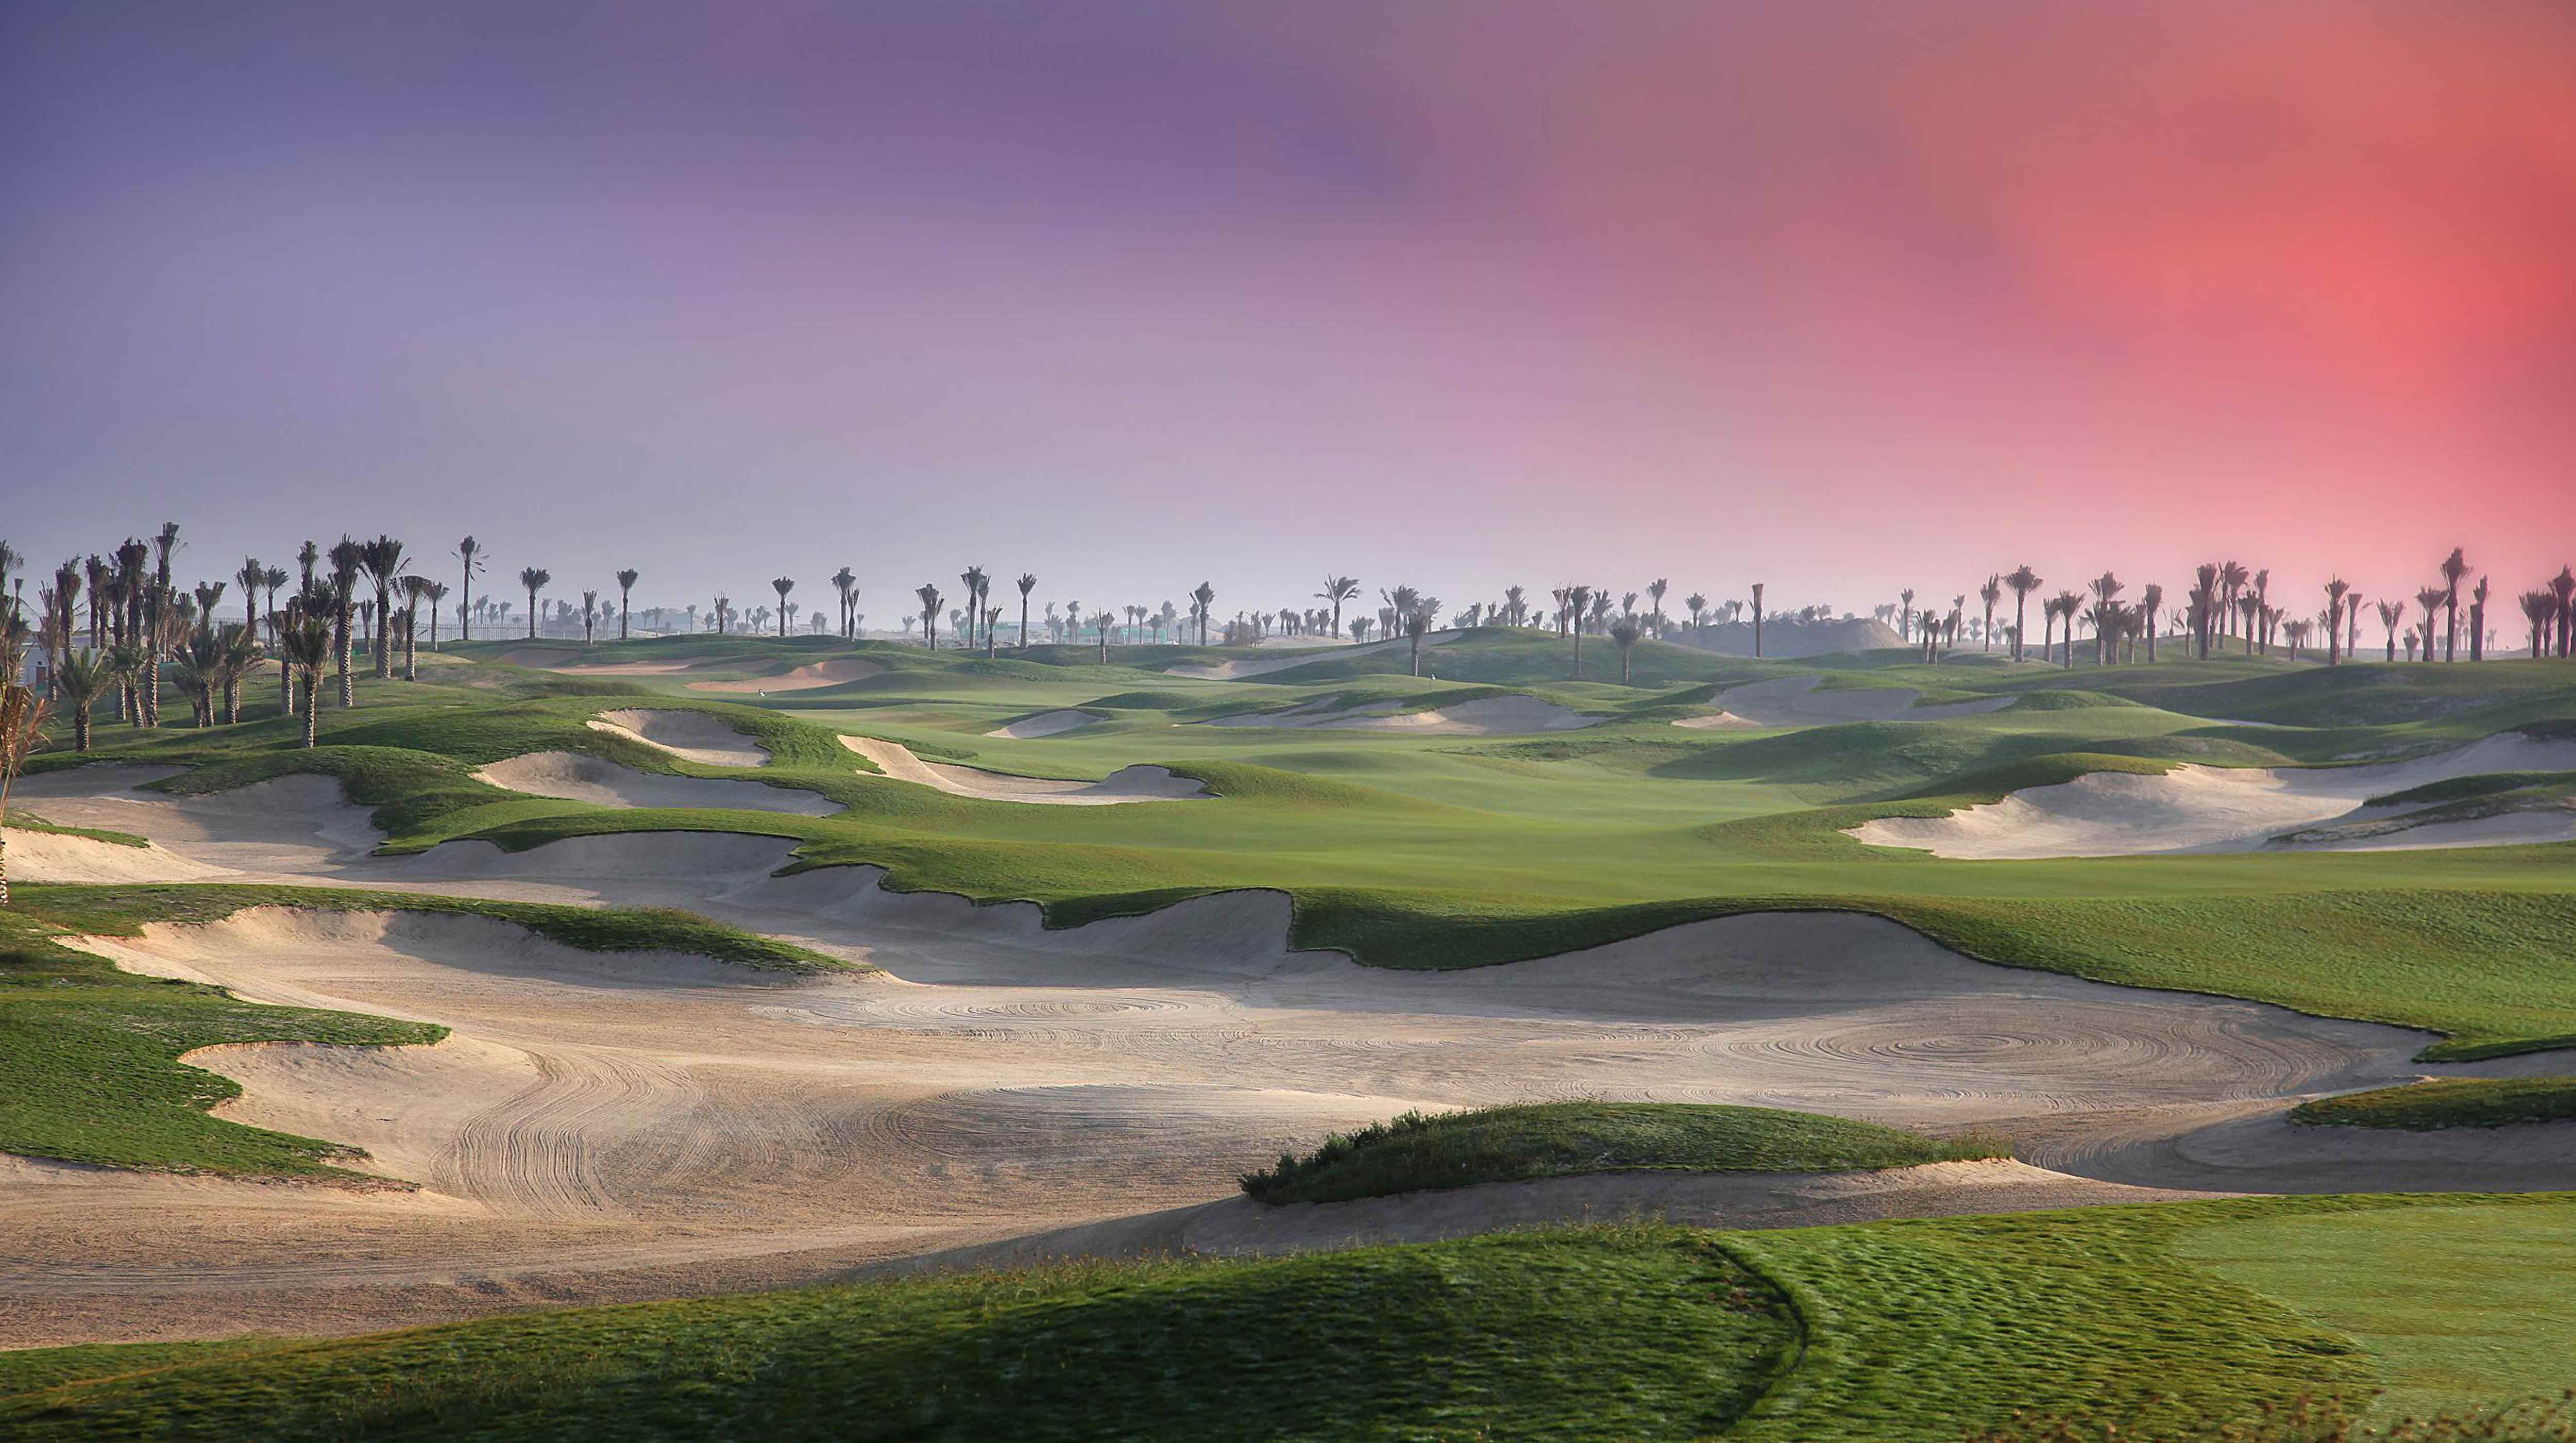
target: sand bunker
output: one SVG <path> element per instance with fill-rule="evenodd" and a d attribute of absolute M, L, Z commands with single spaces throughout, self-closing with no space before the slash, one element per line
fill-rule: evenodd
<path fill-rule="evenodd" d="M 1202 799 L 1212 796 L 1200 781 L 1177 776 L 1161 765 L 1128 766 L 1097 782 L 1034 778 L 924 761 L 900 743 L 843 735 L 841 744 L 872 762 L 888 777 L 931 787 L 958 796 L 982 800 L 1057 805 L 1098 805 Z"/>
<path fill-rule="evenodd" d="M 1023 718 L 985 733 L 987 737 L 1018 739 L 1034 739 L 1054 736 L 1099 723 L 1102 719 L 1077 709 L 1058 709 Z"/>
<path fill-rule="evenodd" d="M 1760 724 L 1723 710 L 1717 710 L 1708 713 L 1677 719 L 1672 722 L 1673 726 L 1691 729 L 1722 729 L 1727 730 L 1760 729 Z"/>
<path fill-rule="evenodd" d="M 20 779 L 11 800 L 42 804 L 41 814 L 59 825 L 116 831 L 145 837 L 154 845 L 141 850 L 82 838 L 48 837 L 12 830 L 7 853 L 12 875 L 24 880 L 101 883 L 124 881 L 200 881 L 268 877 L 302 880 L 361 860 L 384 839 L 371 823 L 372 809 L 349 804 L 337 777 L 293 774 L 218 793 L 188 797 L 136 790 L 144 784 L 180 774 L 185 768 L 93 765 Z"/>
<path fill-rule="evenodd" d="M 1410 654 L 1411 638 L 1405 638 L 1357 645 L 1326 639 L 1294 638 L 1298 643 L 1311 643 L 1307 648 L 1286 656 L 1227 661 L 1216 665 L 1180 664 L 1166 669 L 1165 675 L 1202 680 L 1241 680 L 1295 669 L 1322 661 L 1349 657 L 1382 655 L 1391 652 Z M 1425 649 L 1446 644 L 1463 634 L 1456 630 L 1426 633 L 1421 641 Z"/>
<path fill-rule="evenodd" d="M 1504 696 L 1470 700 L 1431 710 L 1399 711 L 1400 701 L 1335 710 L 1331 697 L 1280 712 L 1243 714 L 1213 719 L 1205 724 L 1217 726 L 1387 731 L 1426 735 L 1524 735 L 1585 728 L 1609 720 L 1529 696 Z"/>
<path fill-rule="evenodd" d="M 226 869 L 186 858 L 156 846 L 138 847 L 86 837 L 11 828 L 5 832 L 5 859 L 9 877 L 16 881 L 34 883 L 69 883 L 93 885 L 224 880 L 233 875 Z"/>
<path fill-rule="evenodd" d="M 733 808 L 821 816 L 841 810 L 840 804 L 812 792 L 755 782 L 672 776 L 639 771 L 604 759 L 576 753 L 553 751 L 524 755 L 487 766 L 474 774 L 478 779 L 507 790 L 623 808 Z"/>
<path fill-rule="evenodd" d="M 1999 711 L 2013 704 L 2015 697 L 1997 697 L 1968 702 L 1920 706 L 1913 704 L 1923 693 L 1909 688 L 1820 689 L 1821 676 L 1780 678 L 1727 689 L 1716 698 L 1723 712 L 1759 728 L 1804 727 L 1866 721 L 1929 721 Z"/>
<path fill-rule="evenodd" d="M 1995 803 L 1964 809 L 1942 818 L 1873 820 L 1852 831 L 1864 843 L 1929 850 L 1944 857 L 1998 859 L 2280 850 L 2348 850 L 2476 846 L 2576 838 L 2576 813 L 2559 810 L 2409 826 L 2405 816 L 2421 807 L 2369 807 L 2369 799 L 2452 778 L 2490 773 L 2576 771 L 2576 741 L 2542 741 L 2508 732 L 2438 755 L 2386 764 L 2277 769 L 2180 766 L 2160 775 L 2091 773 L 2067 783 L 2018 791 Z M 2318 835 L 2275 840 L 2319 828 Z"/>
<path fill-rule="evenodd" d="M 781 675 L 688 682 L 689 689 L 701 692 L 742 694 L 812 690 L 879 675 L 886 669 L 880 664 L 856 658 L 844 658 L 803 665 Z"/>
<path fill-rule="evenodd" d="M 735 767 L 765 766 L 771 760 L 765 747 L 718 716 L 693 711 L 630 709 L 606 711 L 587 723 L 591 728 L 639 741 L 700 765 Z"/>

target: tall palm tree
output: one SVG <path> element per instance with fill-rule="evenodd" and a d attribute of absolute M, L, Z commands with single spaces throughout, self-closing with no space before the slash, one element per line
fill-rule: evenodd
<path fill-rule="evenodd" d="M 2444 661 L 2455 662 L 2458 636 L 2459 583 L 2469 568 L 2462 549 L 2455 547 L 2439 566 L 2445 582 L 2447 614 Z"/>
<path fill-rule="evenodd" d="M 56 673 L 57 684 L 63 704 L 70 710 L 73 723 L 73 750 L 85 754 L 91 749 L 93 705 L 100 695 L 117 685 L 117 676 L 104 651 L 96 647 L 65 653 Z"/>
<path fill-rule="evenodd" d="M 1650 621 L 1657 635 L 1662 633 L 1665 623 L 1662 604 L 1670 584 L 1667 579 L 1657 578 L 1649 583 L 1646 589 L 1650 600 Z"/>
<path fill-rule="evenodd" d="M 549 570 L 532 566 L 523 567 L 518 576 L 519 583 L 528 595 L 527 639 L 534 640 L 537 636 L 539 616 L 539 594 L 552 580 Z"/>
<path fill-rule="evenodd" d="M 1901 588 L 1898 615 L 1901 639 L 1911 640 L 1913 619 L 1912 603 L 1916 593 L 1912 587 Z"/>
<path fill-rule="evenodd" d="M 2266 610 L 2259 595 L 2249 588 L 2237 597 L 2236 607 L 2244 626 L 2243 635 L 2246 653 L 2253 654 L 2254 638 Z"/>
<path fill-rule="evenodd" d="M 321 615 L 302 614 L 290 618 L 282 630 L 280 641 L 281 658 L 303 682 L 302 711 L 304 722 L 304 747 L 311 748 L 318 743 L 318 716 L 317 693 L 323 669 L 335 653 L 331 624 Z"/>
<path fill-rule="evenodd" d="M 1198 626 L 1200 646 L 1206 647 L 1209 619 L 1216 593 L 1211 583 L 1204 581 L 1189 593 L 1194 605 Z"/>
<path fill-rule="evenodd" d="M 371 648 L 375 675 L 380 681 L 391 677 L 391 657 L 383 622 L 391 610 L 391 594 L 406 565 L 404 543 L 382 534 L 361 546 L 361 564 L 375 591 L 375 615 L 377 619 L 377 633 Z"/>
<path fill-rule="evenodd" d="M 839 604 L 839 630 L 844 639 L 854 639 L 852 616 L 855 604 L 857 576 L 851 568 L 845 564 L 828 579 L 835 588 Z"/>
<path fill-rule="evenodd" d="M 2079 593 L 2062 590 L 2055 599 L 2058 607 L 2063 635 L 2064 665 L 2068 670 L 2074 666 L 2073 638 L 2073 627 L 2084 599 Z"/>
<path fill-rule="evenodd" d="M 472 581 L 477 573 L 484 569 L 483 549 L 472 535 L 467 535 L 462 540 L 454 553 L 461 560 L 462 574 L 458 619 L 460 640 L 471 640 L 471 618 L 474 614 L 473 607 Z"/>
<path fill-rule="evenodd" d="M 2164 602 L 2164 592 L 2160 583 L 2149 583 L 2142 589 L 2140 605 L 2140 631 L 2145 641 L 2148 663 L 2153 664 L 2157 658 L 2157 618 Z"/>
<path fill-rule="evenodd" d="M 261 586 L 266 595 L 265 609 L 272 621 L 272 638 L 274 635 L 274 618 L 277 611 L 277 594 L 290 578 L 288 573 L 283 567 L 271 567 L 266 569 L 261 578 Z"/>
<path fill-rule="evenodd" d="M 2348 593 L 2345 608 L 2346 622 L 2343 646 L 2346 659 L 2357 658 L 2359 626 L 2364 602 L 2364 595 L 2356 589 Z"/>
<path fill-rule="evenodd" d="M 2382 599 L 2376 606 L 2378 616 L 2386 630 L 2386 645 L 2385 660 L 2395 662 L 2399 626 L 2405 614 L 2405 602 Z"/>
<path fill-rule="evenodd" d="M 1640 628 L 1635 621 L 1623 618 L 1610 626 L 1609 635 L 1618 648 L 1621 661 L 1621 685 L 1630 685 L 1632 653 L 1640 635 Z"/>
<path fill-rule="evenodd" d="M 1593 589 L 1583 584 L 1566 587 L 1567 608 L 1572 620 L 1570 627 L 1573 645 L 1573 679 L 1581 680 L 1583 674 L 1581 648 L 1584 628 L 1583 617 L 1593 598 Z"/>
<path fill-rule="evenodd" d="M 1356 578 L 1344 576 L 1328 576 L 1323 588 L 1315 594 L 1316 598 L 1330 602 L 1332 610 L 1331 634 L 1338 639 L 1342 633 L 1342 612 L 1344 604 L 1359 592 L 1359 584 Z"/>
<path fill-rule="evenodd" d="M 446 588 L 424 575 L 410 574 L 401 579 L 405 602 L 403 616 L 403 679 L 410 682 L 417 679 L 416 659 L 419 612 L 426 603 L 430 618 L 433 651 L 435 646 L 439 599 Z"/>
<path fill-rule="evenodd" d="M 2452 598 L 2447 584 L 2443 586 L 2427 586 L 2419 589 L 2415 599 L 2420 611 L 2425 644 L 2423 660 L 2430 662 L 2434 660 L 2434 640 L 2431 627 L 2446 601 Z"/>
<path fill-rule="evenodd" d="M 2325 583 L 2324 590 L 2329 602 L 2325 621 L 2328 657 L 2326 662 L 2330 668 L 2340 665 L 2340 648 L 2341 626 L 2349 585 L 2338 576 Z"/>
<path fill-rule="evenodd" d="M 2106 629 L 2102 621 L 2113 614 L 2117 606 L 2116 598 L 2126 588 L 2114 574 L 2106 570 L 2102 575 L 2086 583 L 2086 591 L 2096 599 L 2096 666 L 2108 665 L 2117 659 L 2110 652 L 2111 632 L 2116 631 L 2116 626 Z"/>
<path fill-rule="evenodd" d="M 2547 583 L 2555 599 L 2555 654 L 2561 657 L 2569 656 L 2571 629 L 2571 603 L 2576 603 L 2576 570 L 2563 566 L 2561 572 Z"/>
<path fill-rule="evenodd" d="M 924 584 L 916 589 L 915 594 L 921 604 L 920 619 L 923 627 L 926 648 L 936 651 L 936 621 L 942 598 L 938 588 L 931 584 Z"/>
<path fill-rule="evenodd" d="M 786 606 L 787 599 L 796 584 L 792 578 L 779 577 L 773 579 L 771 584 L 780 600 L 778 634 L 783 640 L 787 634 L 788 620 Z"/>
<path fill-rule="evenodd" d="M 2482 576 L 2471 592 L 2471 616 L 2469 630 L 2473 664 L 2483 660 L 2484 650 L 2486 607 L 2490 594 L 2489 579 Z"/>
<path fill-rule="evenodd" d="M 629 638 L 629 618 L 632 588 L 640 578 L 640 570 L 626 567 L 613 574 L 618 585 L 620 594 L 619 611 L 619 640 L 623 642 Z"/>
<path fill-rule="evenodd" d="M 1994 629 L 1993 622 L 1994 610 L 2000 599 L 2005 583 L 2002 575 L 1998 573 L 1991 575 L 1978 589 L 1977 593 L 1983 605 L 1983 617 L 1981 633 L 1981 652 L 1991 652 Z"/>
<path fill-rule="evenodd" d="M 2024 645 L 2027 597 L 2045 583 L 2026 563 L 2002 578 L 2003 583 L 2015 593 L 2015 629 L 2013 660 L 2017 662 L 2024 660 Z"/>
<path fill-rule="evenodd" d="M 2544 644 L 2555 618 L 2557 606 L 2556 598 L 2546 590 L 2522 592 L 2518 600 L 2530 627 L 2530 649 L 2532 659 L 2537 660 L 2542 657 Z M 2393 656 L 2394 641 L 2392 635 L 2391 647 Z"/>
<path fill-rule="evenodd" d="M 598 617 L 598 604 L 599 592 L 595 590 L 584 590 L 581 594 L 581 615 L 584 631 L 585 649 L 594 644 L 596 622 Z"/>
<path fill-rule="evenodd" d="M 232 579 L 241 589 L 245 607 L 245 624 L 256 627 L 259 613 L 259 594 L 267 573 L 261 562 L 256 557 L 245 557 L 242 565 L 233 575 Z"/>
<path fill-rule="evenodd" d="M 1018 638 L 1018 648 L 1025 649 L 1031 645 L 1029 612 L 1031 595 L 1038 580 L 1034 574 L 1025 572 L 1017 578 L 1016 585 L 1021 602 Z"/>
<path fill-rule="evenodd" d="M 1436 597 L 1418 594 L 1402 613 L 1401 625 L 1410 642 L 1410 673 L 1417 678 L 1421 675 L 1421 651 L 1423 634 L 1436 624 L 1443 603 Z"/>

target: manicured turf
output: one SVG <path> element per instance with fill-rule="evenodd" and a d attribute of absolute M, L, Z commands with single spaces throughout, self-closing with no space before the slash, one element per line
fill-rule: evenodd
<path fill-rule="evenodd" d="M 577 835 L 644 829 L 740 831 L 795 840 L 800 865 L 881 863 L 892 886 L 1041 902 L 1057 926 L 1135 912 L 1227 887 L 1277 887 L 1295 896 L 1296 940 L 1392 967 L 1457 967 L 1545 956 L 1700 918 L 1781 907 L 1861 909 L 1905 922 L 1977 957 L 2126 983 L 2214 992 L 2450 1034 L 2445 1057 L 2536 1046 L 2576 1034 L 2576 846 L 1976 862 L 1862 845 L 1840 830 L 1874 815 L 1924 815 L 2092 770 L 2313 763 L 2444 749 L 2514 726 L 2547 731 L 2576 719 L 2576 666 L 2556 662 L 2324 667 L 2242 655 L 2070 670 L 1969 652 L 1927 667 L 1909 651 L 1764 663 L 1643 642 L 1633 687 L 1604 680 L 1595 643 L 1580 681 L 1559 638 L 1486 628 L 1425 652 L 1438 678 L 1400 675 L 1401 650 L 1337 657 L 1239 682 L 1185 682 L 1158 669 L 1179 662 L 1279 655 L 1176 647 L 1040 647 L 996 658 L 834 638 L 666 637 L 592 649 L 600 662 L 716 657 L 747 671 L 853 656 L 883 668 L 873 676 L 743 706 L 688 691 L 681 676 L 567 677 L 493 665 L 442 667 L 423 684 L 361 682 L 362 707 L 323 713 L 323 747 L 303 752 L 298 730 L 271 719 L 207 731 L 102 729 L 103 755 L 211 764 L 171 786 L 202 789 L 308 767 L 336 772 L 402 852 L 470 836 L 518 850 Z M 473 767 L 517 751 L 580 750 L 632 766 L 812 789 L 845 807 L 826 817 L 693 809 L 624 810 L 506 793 L 472 780 Z M 930 756 L 1039 777 L 1098 778 L 1132 763 L 1162 763 L 1206 783 L 1219 799 L 1186 806 L 1038 807 L 970 800 L 868 774 L 835 733 L 886 737 Z M 1699 731 L 1668 725 L 1741 681 L 1820 675 L 1829 687 L 1902 685 L 1939 697 L 2012 695 L 2023 705 L 1977 716 L 1759 732 Z M 1455 736 L 1200 726 L 1204 720 L 1353 696 L 1421 708 L 1510 689 L 1610 719 L 1596 727 L 1541 736 Z M 755 770 L 696 767 L 582 724 L 611 705 L 705 709 L 762 736 L 777 762 Z M 1097 725 L 1023 741 L 985 735 L 1011 719 L 1086 707 Z M 2517 781 L 2460 798 L 2473 806 L 2555 784 Z M 488 660 L 526 645 L 509 640 L 464 649 Z"/>
<path fill-rule="evenodd" d="M 2453 1128 L 2491 1128 L 2511 1125 L 2576 1121 L 2576 1077 L 2541 1077 L 2512 1079 L 2445 1078 L 2309 1101 L 2291 1110 L 2290 1120 L 2302 1124 L 2359 1126 L 2420 1131 Z"/>
<path fill-rule="evenodd" d="M 1863 1122 L 1782 1110 L 1724 1105 L 1562 1102 L 1429 1115 L 1412 1113 L 1347 1134 L 1336 1134 L 1306 1156 L 1283 1155 L 1276 1167 L 1243 1178 L 1243 1191 L 1268 1204 L 1315 1203 L 1503 1181 L 1622 1170 L 1847 1172 L 2008 1155 L 2006 1146 L 1980 1141 L 1945 1142 Z"/>
<path fill-rule="evenodd" d="M 1093 1265 L 1022 1275 L 980 1275 L 522 1317 L 341 1342 L 0 1399 L 0 1434 L 26 1440 L 154 1436 L 169 1439 L 1003 1439 L 1696 1439 L 1719 1433 L 1790 1357 L 1796 1328 L 1775 1291 L 1706 1243 L 1667 1229 L 1495 1238 L 1252 1263 Z"/>
<path fill-rule="evenodd" d="M 2075 1420 L 2083 1437 L 2195 1438 L 2300 1398 L 2361 1409 L 2385 1386 L 2393 1407 L 2511 1399 L 2567 1382 L 2576 1339 L 2556 1295 L 2576 1241 L 2576 1200 L 2541 1198 L 2297 1198 L 2114 1208 L 1753 1233 L 1700 1233 L 1649 1225 L 1532 1233 L 1266 1260 L 1090 1264 L 1022 1274 L 948 1276 L 509 1318 L 209 1358 L 46 1352 L 0 1364 L 0 1432 L 12 1437 L 645 1439 L 678 1437 L 877 1438 L 1678 1438 L 1945 1443 L 2024 1415 Z"/>
<path fill-rule="evenodd" d="M 276 1041 L 374 1045 L 429 1044 L 446 1035 L 443 1027 L 344 1013 L 246 1003 L 217 988 L 135 976 L 57 939 L 66 933 L 132 934 L 148 921 L 203 922 L 259 905 L 341 910 L 396 909 L 474 914 L 510 921 L 570 946 L 599 951 L 670 950 L 694 952 L 747 966 L 800 971 L 850 965 L 675 911 L 636 909 L 604 910 L 333 889 L 234 886 L 28 887 L 13 889 L 11 908 L 0 912 L 0 1152 L 102 1165 L 230 1175 L 355 1178 L 364 1161 L 341 1146 L 216 1119 L 206 1110 L 239 1094 L 237 1083 L 176 1060 L 190 1050 L 219 1044 Z"/>

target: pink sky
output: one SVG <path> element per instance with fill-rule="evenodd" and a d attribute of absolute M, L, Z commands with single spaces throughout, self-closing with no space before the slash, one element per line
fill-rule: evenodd
<path fill-rule="evenodd" d="M 2065 583 L 2105 569 L 2178 588 L 2193 561 L 2235 557 L 2306 589 L 2337 569 L 2373 595 L 2413 589 L 2458 544 L 2510 594 L 2576 554 L 2576 12 L 2552 3 L 1565 4 L 462 6 L 396 23 L 333 6 L 14 8 L 0 23 L 0 279 L 0 433 L 12 437 L 0 534 L 45 562 L 179 519 L 207 575 L 313 536 L 389 530 L 440 556 L 465 532 L 577 589 L 638 565 L 640 598 L 678 603 L 854 565 L 878 620 L 969 563 L 1042 575 L 1042 596 L 1156 603 L 1212 578 L 1226 607 L 1294 601 L 1328 569 L 1469 601 L 1576 580 L 1816 600 L 1866 612 L 1905 584 L 1944 597 L 2022 561 Z"/>

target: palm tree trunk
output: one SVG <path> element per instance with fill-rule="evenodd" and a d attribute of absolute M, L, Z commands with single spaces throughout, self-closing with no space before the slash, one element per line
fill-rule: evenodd
<path fill-rule="evenodd" d="M 1022 595 L 1023 601 L 1019 634 L 1019 648 L 1024 649 L 1029 646 L 1029 595 L 1024 591 Z"/>
<path fill-rule="evenodd" d="M 318 673 L 308 674 L 304 690 L 304 748 L 313 748 L 318 744 L 318 700 L 315 694 L 318 687 Z"/>
<path fill-rule="evenodd" d="M 295 687 L 292 663 L 281 657 L 281 716 L 290 717 L 295 716 Z"/>
<path fill-rule="evenodd" d="M 86 753 L 91 749 L 92 723 L 91 707 L 86 702 L 75 707 L 73 720 L 75 752 Z"/>
<path fill-rule="evenodd" d="M 403 642 L 403 679 L 407 682 L 416 681 L 416 611 L 408 615 Z"/>
<path fill-rule="evenodd" d="M 1409 631 L 1410 641 L 1410 654 L 1411 674 L 1417 678 L 1421 675 L 1420 666 L 1421 636 L 1420 631 Z"/>
<path fill-rule="evenodd" d="M 2018 663 L 2024 659 L 2024 645 L 2026 625 L 2026 593 L 2016 591 L 2016 633 L 2013 645 L 2013 660 Z M 2023 573 L 2016 571 L 2016 577 Z"/>

